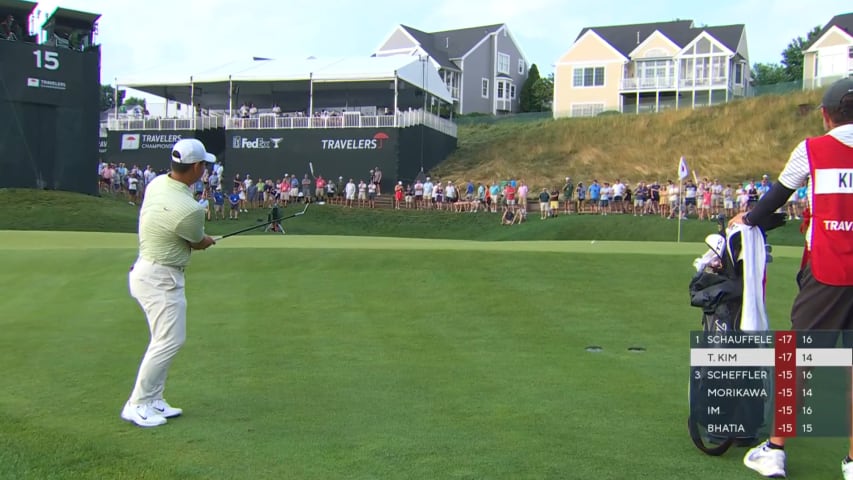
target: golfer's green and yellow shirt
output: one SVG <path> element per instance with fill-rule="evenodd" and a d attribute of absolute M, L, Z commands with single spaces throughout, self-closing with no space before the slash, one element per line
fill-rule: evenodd
<path fill-rule="evenodd" d="M 139 226 L 139 254 L 141 258 L 159 264 L 178 267 L 184 267 L 189 263 L 191 251 L 190 243 L 196 243 L 204 239 L 204 210 L 196 201 L 187 185 L 166 175 L 159 175 L 147 186 L 140 213 Z"/>

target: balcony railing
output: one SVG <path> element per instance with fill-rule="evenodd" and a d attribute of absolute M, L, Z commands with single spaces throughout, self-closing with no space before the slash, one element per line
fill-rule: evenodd
<path fill-rule="evenodd" d="M 728 78 L 724 77 L 708 78 L 694 78 L 696 79 L 685 78 L 677 80 L 672 77 L 650 77 L 638 78 L 623 78 L 621 84 L 621 90 L 674 90 L 677 84 L 679 89 L 708 88 L 726 88 L 728 85 Z"/>
<path fill-rule="evenodd" d="M 724 77 L 717 77 L 713 78 L 703 77 L 698 78 L 687 78 L 679 80 L 679 89 L 704 88 L 727 88 L 728 84 L 728 78 Z"/>
<path fill-rule="evenodd" d="M 284 117 L 273 114 L 262 114 L 254 117 L 246 118 L 232 117 L 227 120 L 227 129 L 294 129 L 317 128 L 370 128 L 395 127 L 395 115 L 361 115 L 356 113 L 337 116 L 308 117 L 304 116 L 288 116 Z"/>
<path fill-rule="evenodd" d="M 453 137 L 457 137 L 457 126 L 454 122 L 420 109 L 400 112 L 396 115 L 361 115 L 356 113 L 339 116 L 305 117 L 291 116 L 284 117 L 273 114 L 263 114 L 248 118 L 217 116 L 177 119 L 109 118 L 107 122 L 101 124 L 101 128 L 124 131 L 131 130 L 192 130 L 222 127 L 235 130 L 262 129 L 317 129 L 350 128 L 388 128 L 424 125 Z"/>
<path fill-rule="evenodd" d="M 119 117 L 112 116 L 107 120 L 106 125 L 109 130 L 199 130 L 223 127 L 225 124 L 223 116 L 204 116 L 193 118 L 140 118 L 120 115 Z"/>
<path fill-rule="evenodd" d="M 351 128 L 382 128 L 405 127 L 420 125 L 424 125 L 452 136 L 457 136 L 457 125 L 451 121 L 422 110 L 400 112 L 396 115 L 379 115 L 371 116 L 355 114 L 345 114 L 341 116 L 303 117 L 281 117 L 271 114 L 263 114 L 256 117 L 246 118 L 227 118 L 226 129 L 242 130 L 249 129 L 306 129 Z"/>
<path fill-rule="evenodd" d="M 622 90 L 650 90 L 671 89 L 675 89 L 675 79 L 672 77 L 644 77 L 642 78 L 626 78 L 622 80 Z"/>

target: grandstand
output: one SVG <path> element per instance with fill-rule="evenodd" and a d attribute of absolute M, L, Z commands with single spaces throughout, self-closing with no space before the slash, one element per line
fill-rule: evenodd
<path fill-rule="evenodd" d="M 157 117 L 141 113 L 120 113 L 117 108 L 101 127 L 107 136 L 106 161 L 166 168 L 169 156 L 162 153 L 176 138 L 195 137 L 203 141 L 224 163 L 229 173 L 247 173 L 265 178 L 280 178 L 286 173 L 301 175 L 308 172 L 308 162 L 313 162 L 318 175 L 363 178 L 375 166 L 383 170 L 383 187 L 389 187 L 397 179 L 411 179 L 442 161 L 456 146 L 456 124 L 438 114 L 453 102 L 446 86 L 430 63 L 416 57 L 402 55 L 385 57 L 285 60 L 256 59 L 232 63 L 198 73 L 175 75 L 173 67 L 135 77 L 115 79 L 117 88 L 131 88 L 167 100 L 165 114 Z"/>

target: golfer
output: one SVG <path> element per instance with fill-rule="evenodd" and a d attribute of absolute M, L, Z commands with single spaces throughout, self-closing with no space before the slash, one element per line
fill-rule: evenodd
<path fill-rule="evenodd" d="M 762 224 L 774 211 L 783 206 L 791 195 L 805 180 L 809 180 L 807 197 L 812 217 L 806 233 L 803 263 L 797 278 L 799 290 L 792 307 L 791 318 L 792 330 L 853 330 L 853 225 L 853 188 L 850 171 L 853 164 L 853 78 L 846 78 L 832 84 L 822 97 L 821 112 L 827 134 L 801 142 L 792 153 L 778 180 L 757 203 L 751 212 L 738 215 L 731 220 L 749 226 Z M 768 441 L 750 450 L 744 458 L 745 465 L 763 475 L 770 477 L 784 477 L 786 457 L 784 449 L 785 437 L 771 437 Z M 853 480 L 853 438 L 849 450 L 841 465 L 844 480 Z M 846 348 L 850 348 L 853 338 L 843 337 Z"/>
<path fill-rule="evenodd" d="M 215 163 L 215 156 L 206 152 L 204 145 L 196 139 L 184 139 L 177 142 L 172 149 L 170 174 L 157 176 L 146 189 L 146 194 L 141 207 L 139 223 L 139 255 L 129 274 L 130 295 L 137 300 L 145 314 L 149 325 L 150 342 L 139 367 L 135 386 L 121 413 L 121 418 L 142 427 L 153 427 L 165 424 L 167 419 L 181 414 L 182 410 L 169 405 L 162 396 L 170 364 L 186 339 L 186 306 L 184 270 L 189 262 L 191 250 L 203 250 L 214 244 L 214 240 L 204 232 L 204 210 L 194 199 L 190 187 L 201 178 L 207 163 Z"/>

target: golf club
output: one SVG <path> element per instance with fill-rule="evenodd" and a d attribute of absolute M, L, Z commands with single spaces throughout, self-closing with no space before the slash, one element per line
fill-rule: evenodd
<path fill-rule="evenodd" d="M 258 228 L 265 227 L 274 223 L 280 222 L 284 220 L 300 216 L 306 213 L 307 209 L 310 204 L 306 202 L 304 209 L 301 211 L 288 216 L 274 219 L 268 222 L 246 228 L 233 232 L 220 236 L 214 237 L 213 240 L 217 241 L 236 235 L 254 230 Z"/>

